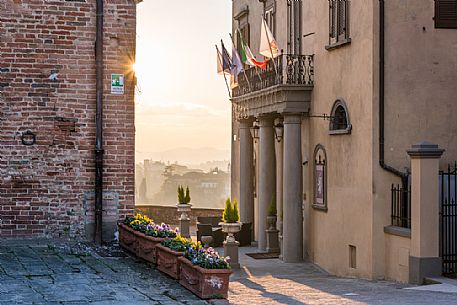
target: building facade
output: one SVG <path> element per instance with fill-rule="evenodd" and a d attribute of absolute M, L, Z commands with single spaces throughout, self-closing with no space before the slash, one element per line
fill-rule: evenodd
<path fill-rule="evenodd" d="M 96 115 L 96 61 L 95 50 L 97 26 L 96 1 L 53 1 L 5 0 L 0 2 L 0 237 L 49 237 L 64 236 L 93 239 L 94 230 Z M 132 68 L 135 58 L 136 4 L 134 0 L 115 0 L 104 3 L 103 20 L 103 62 L 100 94 L 103 100 L 103 198 L 102 215 L 104 240 L 111 240 L 118 220 L 133 212 L 134 202 L 134 102 L 135 77 Z"/>
<path fill-rule="evenodd" d="M 283 52 L 276 59 L 276 68 L 270 60 L 266 71 L 249 69 L 239 77 L 239 86 L 232 91 L 233 118 L 232 125 L 232 197 L 239 198 L 242 222 L 254 222 L 256 240 L 261 251 L 266 249 L 266 220 L 268 203 L 274 195 L 278 206 L 278 224 L 282 237 L 281 256 L 286 263 L 309 259 L 333 274 L 374 279 L 410 280 L 411 230 L 398 234 L 392 227 L 392 184 L 410 186 L 410 160 L 406 150 L 419 141 L 430 140 L 446 150 L 439 163 L 441 169 L 457 159 L 457 123 L 450 110 L 455 102 L 456 90 L 457 1 L 409 0 L 387 1 L 377 0 L 315 1 L 233 0 L 233 31 L 240 30 L 254 54 L 258 49 L 263 15 Z"/>

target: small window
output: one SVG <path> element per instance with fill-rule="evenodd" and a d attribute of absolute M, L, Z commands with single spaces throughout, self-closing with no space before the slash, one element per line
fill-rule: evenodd
<path fill-rule="evenodd" d="M 313 208 L 321 210 L 327 211 L 327 187 L 326 154 L 324 147 L 322 145 L 318 144 L 315 149 L 314 154 L 314 190 Z"/>
<path fill-rule="evenodd" d="M 345 102 L 339 98 L 334 104 L 331 113 L 330 119 L 329 134 L 346 134 L 351 132 L 352 126 L 350 123 L 348 111 Z"/>
<path fill-rule="evenodd" d="M 325 47 L 328 50 L 333 49 L 350 42 L 349 33 L 349 0 L 329 0 L 329 45 Z"/>
<path fill-rule="evenodd" d="M 435 0 L 435 18 L 434 16 L 435 24 L 435 28 L 448 28 L 457 29 L 457 0 Z"/>

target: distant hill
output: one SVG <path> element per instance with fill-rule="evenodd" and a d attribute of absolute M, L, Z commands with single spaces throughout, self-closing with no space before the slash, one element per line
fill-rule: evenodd
<path fill-rule="evenodd" d="M 230 151 L 228 150 L 212 148 L 208 147 L 196 148 L 189 148 L 184 147 L 162 151 L 150 152 L 136 151 L 136 163 L 143 162 L 144 159 L 161 160 L 159 161 L 174 163 L 175 161 L 181 164 L 196 164 L 205 163 L 209 161 L 222 160 L 230 160 Z M 225 168 L 222 170 L 226 170 Z"/>

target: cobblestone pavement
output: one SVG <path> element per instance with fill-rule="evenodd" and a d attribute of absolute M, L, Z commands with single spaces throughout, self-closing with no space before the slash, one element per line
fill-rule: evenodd
<path fill-rule="evenodd" d="M 0 240 L 0 304 L 41 304 L 53 304 L 78 305 L 82 304 L 109 305 L 129 305 L 160 304 L 164 305 L 187 304 L 191 305 L 208 304 L 196 297 L 177 283 L 142 261 L 129 257 L 110 258 L 98 256 L 88 248 L 84 250 L 78 249 L 76 254 L 69 247 L 49 245 L 45 242 L 32 244 L 28 241 L 16 242 Z"/>
<path fill-rule="evenodd" d="M 197 298 L 177 283 L 142 261 L 129 256 L 117 257 L 103 257 L 94 252 L 92 248 L 48 245 L 49 242 L 13 241 L 0 240 L 0 304 L 63 304 L 67 305 L 94 304 L 98 305 L 119 304 L 128 305 L 161 304 L 165 305 L 184 304 L 195 305 L 208 303 Z M 387 304 L 457 304 L 457 293 L 423 291 L 428 287 L 421 286 L 419 291 L 408 285 L 382 281 L 378 282 L 335 277 L 326 274 L 311 263 L 287 264 L 275 259 L 253 260 L 242 253 L 255 252 L 255 248 L 240 248 L 240 258 L 243 268 L 232 274 L 229 292 L 229 300 L 212 300 L 208 302 L 217 305 L 238 304 Z"/>

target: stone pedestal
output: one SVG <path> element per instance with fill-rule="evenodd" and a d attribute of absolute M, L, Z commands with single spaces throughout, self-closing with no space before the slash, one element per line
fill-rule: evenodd
<path fill-rule="evenodd" d="M 179 225 L 180 235 L 185 238 L 190 238 L 190 219 L 188 215 L 191 209 L 191 205 L 189 204 L 177 204 L 178 212 L 182 213 L 181 214 L 179 218 Z"/>
<path fill-rule="evenodd" d="M 280 251 L 279 246 L 279 241 L 278 237 L 279 235 L 279 231 L 275 228 L 271 230 L 266 230 L 267 242 L 266 252 L 278 253 Z"/>
<path fill-rule="evenodd" d="M 275 174 L 276 170 L 275 161 L 274 135 L 273 118 L 266 116 L 261 116 L 259 119 L 260 123 L 259 136 L 259 177 L 258 181 L 259 185 L 259 192 L 258 196 L 259 200 L 258 239 L 258 248 L 261 250 L 266 250 L 266 240 L 267 218 L 267 214 L 268 206 L 272 196 L 275 192 L 276 188 Z"/>
<path fill-rule="evenodd" d="M 240 242 L 234 241 L 224 241 L 223 243 L 224 251 L 224 255 L 225 257 L 229 256 L 230 258 L 229 262 L 232 269 L 236 269 L 240 268 L 238 251 L 239 243 Z"/>
<path fill-rule="evenodd" d="M 284 155 L 283 186 L 283 243 L 282 254 L 284 262 L 298 262 L 303 260 L 303 222 L 302 199 L 302 168 L 301 145 L 301 115 L 284 115 Z"/>
<path fill-rule="evenodd" d="M 434 144 L 425 141 L 413 145 L 407 152 L 411 158 L 411 247 L 409 261 L 409 283 L 422 284 L 425 277 L 435 277 L 441 275 L 441 260 L 439 256 L 439 160 L 444 151 Z"/>

